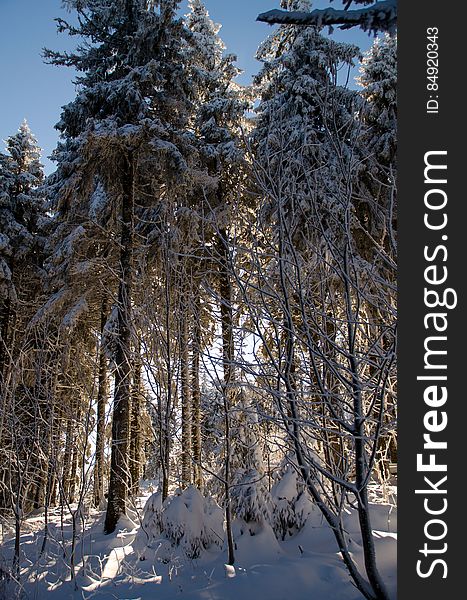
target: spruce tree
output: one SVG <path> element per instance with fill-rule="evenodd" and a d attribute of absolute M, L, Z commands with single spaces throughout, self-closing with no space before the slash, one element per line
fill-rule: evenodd
<path fill-rule="evenodd" d="M 7 358 L 13 352 L 10 345 L 13 325 L 18 301 L 27 303 L 31 301 L 31 290 L 33 279 L 37 278 L 41 260 L 40 251 L 39 219 L 44 213 L 43 201 L 38 190 L 44 179 L 43 168 L 40 162 L 40 148 L 25 119 L 21 125 L 17 133 L 9 137 L 6 142 L 7 155 L 0 153 L 0 382 Z"/>
<path fill-rule="evenodd" d="M 130 482 L 129 467 L 129 442 L 131 411 L 133 354 L 136 344 L 133 322 L 133 301 L 135 290 L 135 274 L 136 230 L 139 243 L 160 225 L 150 216 L 166 202 L 170 186 L 178 186 L 186 171 L 192 142 L 185 129 L 188 121 L 190 85 L 185 75 L 184 49 L 185 31 L 182 23 L 175 18 L 178 2 L 163 0 L 149 4 L 140 0 L 90 1 L 68 3 L 81 18 L 78 30 L 60 19 L 58 28 L 72 35 L 78 34 L 86 40 L 75 53 L 65 54 L 46 51 L 46 59 L 55 64 L 73 66 L 82 74 L 78 79 L 80 91 L 74 102 L 65 107 L 58 127 L 64 139 L 57 155 L 60 170 L 66 174 L 66 186 L 61 176 L 56 203 L 58 217 L 56 225 L 76 232 L 75 251 L 87 254 L 82 249 L 94 247 L 99 239 L 100 254 L 117 274 L 116 328 L 114 357 L 115 373 L 111 468 L 105 529 L 108 534 L 114 531 L 119 517 L 125 513 Z M 106 227 L 112 237 L 102 242 L 102 230 L 89 221 L 91 201 L 97 193 L 102 200 L 102 207 L 96 202 L 96 210 L 106 218 Z M 99 275 L 94 271 L 97 278 L 89 278 L 88 287 L 99 285 Z M 116 234 L 120 241 L 116 246 L 111 240 Z M 69 273 L 66 262 L 61 265 Z"/>
<path fill-rule="evenodd" d="M 6 139 L 6 154 L 0 152 L 0 442 L 2 465 L 0 472 L 0 508 L 12 510 L 15 523 L 15 547 L 13 563 L 15 570 L 19 572 L 21 524 L 26 511 L 31 507 L 35 486 L 41 476 L 41 470 L 38 466 L 37 455 L 47 445 L 43 443 L 44 423 L 33 416 L 40 402 L 32 392 L 31 377 L 27 378 L 27 369 L 21 369 L 25 360 L 25 350 L 28 346 L 27 325 L 40 295 L 40 278 L 42 258 L 42 240 L 40 230 L 40 221 L 45 215 L 43 200 L 39 190 L 43 180 L 43 173 L 37 141 L 24 120 L 17 133 Z"/>
<path fill-rule="evenodd" d="M 397 136 L 397 39 L 395 35 L 386 34 L 375 39 L 371 48 L 365 53 L 360 70 L 361 76 L 357 79 L 363 89 L 361 93 L 367 102 L 366 110 L 363 114 L 368 130 L 365 136 L 365 142 L 369 144 L 369 150 L 374 153 L 377 160 L 382 165 L 395 167 Z"/>

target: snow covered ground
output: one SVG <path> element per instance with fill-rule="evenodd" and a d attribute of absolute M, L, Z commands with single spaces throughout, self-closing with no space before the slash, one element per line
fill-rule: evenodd
<path fill-rule="evenodd" d="M 338 553 L 332 532 L 315 508 L 300 532 L 284 541 L 277 541 L 270 526 L 252 529 L 240 520 L 234 523 L 236 554 L 235 568 L 226 568 L 227 553 L 223 546 L 214 544 L 197 558 L 187 558 L 182 542 L 178 547 L 157 534 L 147 537 L 140 527 L 143 516 L 142 508 L 150 494 L 149 490 L 138 502 L 139 510 L 133 513 L 134 518 L 120 521 L 117 535 L 106 536 L 102 533 L 104 513 L 95 511 L 85 516 L 85 528 L 78 535 L 75 556 L 75 580 L 71 578 L 70 564 L 72 521 L 70 514 L 61 516 L 58 508 L 49 515 L 49 539 L 44 554 L 40 555 L 44 534 L 44 515 L 40 513 L 29 518 L 24 524 L 21 540 L 21 592 L 17 594 L 11 582 L 0 581 L 0 599 L 25 598 L 63 600 L 71 599 L 168 600 L 183 598 L 187 600 L 306 600 L 361 600 L 362 596 L 352 584 Z M 396 599 L 396 566 L 397 512 L 390 504 L 373 504 L 372 509 L 373 524 L 379 563 L 392 597 Z M 354 559 L 361 565 L 362 551 L 357 534 L 358 520 L 355 511 L 345 516 L 346 527 L 352 541 Z M 14 536 L 6 534 L 0 553 L 0 562 L 12 561 Z"/>

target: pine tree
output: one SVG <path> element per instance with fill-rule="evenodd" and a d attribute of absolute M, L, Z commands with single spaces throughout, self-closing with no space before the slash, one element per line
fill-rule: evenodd
<path fill-rule="evenodd" d="M 348 156 L 353 151 L 354 113 L 358 106 L 358 97 L 356 92 L 337 85 L 337 73 L 342 66 L 351 67 L 360 53 L 355 46 L 336 42 L 323 36 L 317 28 L 311 27 L 303 29 L 284 25 L 259 48 L 258 57 L 265 64 L 256 80 L 261 96 L 254 134 L 256 157 L 267 164 L 272 181 L 279 182 L 283 178 L 293 180 L 298 189 L 284 193 L 282 202 L 290 203 L 276 208 L 275 218 L 277 223 L 281 212 L 287 221 L 294 245 L 300 246 L 300 236 L 307 236 L 310 232 L 305 231 L 302 211 L 306 211 L 306 197 L 309 184 L 301 174 L 304 163 L 316 179 L 313 192 L 319 196 L 318 202 L 331 213 L 336 210 L 336 205 L 328 205 L 341 179 L 338 153 L 329 134 L 329 119 L 333 118 L 335 131 L 341 133 L 344 143 L 339 150 Z M 300 7 L 310 4 L 309 0 L 300 0 Z M 295 205 L 302 194 L 304 200 Z"/>
<path fill-rule="evenodd" d="M 386 34 L 376 40 L 363 59 L 358 80 L 362 88 L 361 94 L 365 100 L 360 116 L 362 127 L 360 142 L 361 166 L 359 175 L 360 187 L 360 202 L 356 204 L 356 210 L 361 226 L 359 234 L 360 240 L 360 252 L 368 262 L 377 265 L 381 278 L 379 286 L 396 287 L 396 255 L 397 207 L 396 194 L 397 150 L 397 37 Z"/>
<path fill-rule="evenodd" d="M 232 499 L 232 511 L 235 516 L 251 524 L 255 523 L 260 526 L 271 522 L 271 499 L 267 486 L 263 457 L 260 445 L 257 409 L 253 398 L 249 397 L 244 390 L 238 390 L 232 422 L 233 435 L 232 436 L 231 463 L 233 478 L 231 495 Z"/>
<path fill-rule="evenodd" d="M 396 152 L 397 112 L 397 37 L 386 34 L 375 39 L 374 43 L 364 56 L 360 70 L 361 74 L 358 81 L 362 88 L 362 94 L 367 102 L 367 107 L 364 116 L 366 124 L 369 130 L 365 136 L 365 142 L 369 144 L 370 151 L 375 153 L 375 157 L 380 164 L 387 165 L 391 164 L 395 167 Z"/>
<path fill-rule="evenodd" d="M 8 355 L 13 351 L 10 346 L 11 330 L 15 318 L 16 304 L 28 295 L 28 280 L 34 270 L 40 268 L 40 239 L 38 235 L 38 222 L 43 210 L 42 198 L 38 193 L 38 188 L 44 180 L 43 168 L 40 162 L 40 149 L 26 121 L 23 121 L 17 133 L 9 137 L 6 142 L 7 154 L 0 154 L 0 368 L 0 382 Z M 24 266 L 30 265 L 29 269 Z"/>
<path fill-rule="evenodd" d="M 169 185 L 177 185 L 188 167 L 183 154 L 189 155 L 191 140 L 186 131 L 189 109 L 189 83 L 184 74 L 183 52 L 185 33 L 182 23 L 174 18 L 178 2 L 164 0 L 149 7 L 141 0 L 103 1 L 69 2 L 81 17 L 79 34 L 90 41 L 70 55 L 46 51 L 46 58 L 53 63 L 73 66 L 83 74 L 79 79 L 80 91 L 75 101 L 65 107 L 58 127 L 64 139 L 57 155 L 60 170 L 66 174 L 66 184 L 59 178 L 57 194 L 58 228 L 65 222 L 65 230 L 78 219 L 76 250 L 83 254 L 98 243 L 107 263 L 117 268 L 118 280 L 116 333 L 114 402 L 111 469 L 105 532 L 112 533 L 120 516 L 125 512 L 129 486 L 129 443 L 131 404 L 131 378 L 135 340 L 132 322 L 135 275 L 136 230 L 139 241 L 160 226 L 150 217 L 157 203 L 164 203 Z M 82 226 L 82 214 L 91 214 L 90 202 L 100 187 L 99 196 L 107 199 L 99 212 L 107 216 L 107 229 L 119 232 L 119 253 L 109 241 L 99 242 L 99 229 Z M 60 20 L 58 28 L 73 35 L 79 31 Z M 69 271 L 66 261 L 63 265 L 65 273 Z"/>
<path fill-rule="evenodd" d="M 40 233 L 40 222 L 44 216 L 44 207 L 40 190 L 43 179 L 43 173 L 37 141 L 24 120 L 17 133 L 6 139 L 7 154 L 0 153 L 0 441 L 2 464 L 0 471 L 0 508 L 13 511 L 15 526 L 15 546 L 13 564 L 14 570 L 19 574 L 21 525 L 25 514 L 31 507 L 35 486 L 42 476 L 36 456 L 50 446 L 44 440 L 44 422 L 33 416 L 40 402 L 30 392 L 31 377 L 21 369 L 24 359 L 24 350 L 28 345 L 27 324 L 36 305 L 40 289 L 40 277 L 42 258 L 42 239 Z"/>

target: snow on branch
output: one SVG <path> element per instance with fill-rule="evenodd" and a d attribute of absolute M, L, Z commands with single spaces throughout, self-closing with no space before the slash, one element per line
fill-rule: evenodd
<path fill-rule="evenodd" d="M 330 8 L 308 12 L 294 11 L 287 11 L 275 9 L 261 14 L 257 17 L 258 21 L 265 22 L 271 24 L 287 24 L 325 26 L 340 25 L 340 29 L 347 29 L 355 26 L 359 26 L 366 31 L 387 31 L 392 32 L 395 30 L 397 21 L 397 0 L 381 0 L 365 8 L 352 10 L 338 10 Z"/>

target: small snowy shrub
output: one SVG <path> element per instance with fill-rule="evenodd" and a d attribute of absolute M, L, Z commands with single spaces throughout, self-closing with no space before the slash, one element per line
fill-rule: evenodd
<path fill-rule="evenodd" d="M 244 472 L 239 470 L 231 489 L 231 499 L 232 513 L 236 518 L 241 519 L 247 523 L 270 523 L 271 519 L 271 498 L 266 483 L 266 478 L 259 473 L 255 468 Z"/>
<path fill-rule="evenodd" d="M 164 533 L 171 542 L 182 547 L 188 558 L 198 558 L 202 551 L 206 550 L 215 545 L 220 546 L 223 542 L 223 513 L 219 506 L 211 499 L 205 499 L 195 487 L 191 486 L 169 500 L 162 513 L 162 523 Z"/>
<path fill-rule="evenodd" d="M 311 513 L 313 506 L 312 502 L 303 485 L 298 479 L 297 473 L 289 465 L 280 479 L 276 482 L 272 488 L 271 493 L 273 509 L 272 510 L 272 520 L 273 528 L 277 537 L 283 540 L 288 536 L 292 536 L 303 528 L 310 513 Z"/>
<path fill-rule="evenodd" d="M 143 512 L 143 517 L 140 530 L 138 531 L 137 538 L 135 541 L 138 548 L 153 547 L 156 540 L 160 539 L 162 530 L 162 496 L 161 492 L 156 492 L 150 496 L 146 502 Z"/>

